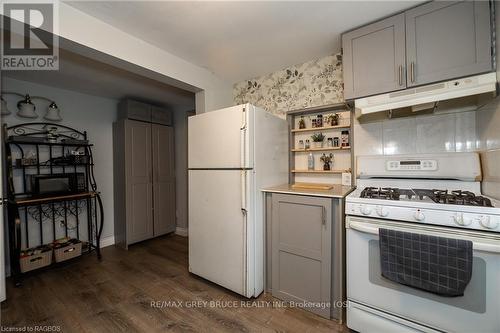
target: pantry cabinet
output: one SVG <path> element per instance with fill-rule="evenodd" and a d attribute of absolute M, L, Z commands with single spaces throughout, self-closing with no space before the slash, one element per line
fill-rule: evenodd
<path fill-rule="evenodd" d="M 342 38 L 344 82 L 344 99 L 351 99 L 390 92 L 410 87 L 493 71 L 492 31 L 490 1 L 437 1 L 424 4 L 402 13 L 343 34 Z"/>
<path fill-rule="evenodd" d="M 127 119 L 122 119 L 113 124 L 114 160 L 115 242 L 125 247 L 131 244 L 175 231 L 175 182 L 174 159 L 174 136 L 172 127 Z"/>

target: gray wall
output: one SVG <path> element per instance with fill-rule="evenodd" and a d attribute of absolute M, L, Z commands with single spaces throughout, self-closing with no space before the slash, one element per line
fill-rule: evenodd
<path fill-rule="evenodd" d="M 104 206 L 105 223 L 102 235 L 102 239 L 113 236 L 114 230 L 113 223 L 114 219 L 113 206 L 113 170 L 112 123 L 116 120 L 117 100 L 87 95 L 75 92 L 3 77 L 1 90 L 17 92 L 23 94 L 28 93 L 32 96 L 42 96 L 54 100 L 57 104 L 61 111 L 62 119 L 61 124 L 87 131 L 90 141 L 94 144 L 93 153 L 95 164 L 95 175 L 98 187 L 101 192 Z M 40 118 L 34 120 L 16 117 L 16 104 L 21 98 L 11 95 L 4 95 L 12 114 L 2 118 L 2 123 L 6 123 L 10 126 L 18 123 L 34 121 L 42 121 L 49 103 L 38 99 L 34 101 Z"/>

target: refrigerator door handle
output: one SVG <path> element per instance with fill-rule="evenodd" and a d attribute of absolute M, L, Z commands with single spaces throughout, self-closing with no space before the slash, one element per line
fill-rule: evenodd
<path fill-rule="evenodd" d="M 247 167 L 246 166 L 246 139 L 247 135 L 246 134 L 247 130 L 246 111 L 245 107 L 243 107 L 242 112 L 242 124 L 240 128 L 240 164 L 241 168 Z"/>
<path fill-rule="evenodd" d="M 247 183 L 246 185 L 247 172 L 246 170 L 242 170 L 241 173 L 241 210 L 243 215 L 246 216 L 247 212 L 246 201 L 247 203 L 246 197 Z"/>

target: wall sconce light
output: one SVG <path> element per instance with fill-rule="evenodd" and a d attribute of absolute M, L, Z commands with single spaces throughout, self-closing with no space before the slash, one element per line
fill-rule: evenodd
<path fill-rule="evenodd" d="M 35 106 L 32 102 L 30 96 L 26 94 L 24 99 L 19 101 L 17 104 L 18 111 L 17 114 L 19 117 L 28 118 L 36 118 L 39 116 L 38 115 L 35 110 L 37 110 Z"/>
<path fill-rule="evenodd" d="M 7 102 L 2 98 L 4 97 L 0 97 L 1 99 L 1 103 L 0 116 L 6 116 L 11 114 L 11 112 L 8 108 Z"/>
<path fill-rule="evenodd" d="M 62 119 L 62 117 L 60 115 L 60 111 L 55 102 L 52 102 L 49 106 L 46 114 L 44 117 L 44 119 L 51 121 L 61 121 Z"/>
<path fill-rule="evenodd" d="M 60 110 L 54 101 L 44 97 L 40 96 L 36 96 L 30 97 L 29 94 L 23 95 L 18 93 L 12 92 L 2 92 L 2 94 L 10 94 L 22 97 L 24 98 L 17 103 L 18 113 L 17 111 L 16 115 L 23 118 L 32 118 L 30 119 L 38 118 L 38 114 L 36 112 L 36 107 L 31 100 L 41 99 L 50 102 L 50 104 L 47 109 L 44 119 L 51 121 L 61 121 L 62 119 L 60 114 Z M 11 114 L 11 111 L 8 109 L 6 101 L 1 97 L 1 109 L 0 115 L 5 116 Z"/>

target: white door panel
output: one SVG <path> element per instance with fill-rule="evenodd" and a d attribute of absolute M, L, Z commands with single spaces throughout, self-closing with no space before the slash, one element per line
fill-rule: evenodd
<path fill-rule="evenodd" d="M 247 275 L 248 270 L 247 253 L 248 239 L 247 222 L 252 220 L 250 216 L 245 217 L 242 211 L 242 205 L 247 205 L 249 177 L 249 172 L 238 170 L 189 170 L 189 268 L 191 272 L 238 293 L 248 297 L 253 295 L 253 290 L 249 290 L 247 286 L 249 282 Z M 242 192 L 247 192 L 244 197 Z M 242 190 L 246 185 L 246 191 Z"/>
<path fill-rule="evenodd" d="M 189 168 L 198 168 L 202 169 L 215 168 L 253 168 L 253 108 L 247 104 L 205 113 L 188 118 L 188 160 Z"/>

